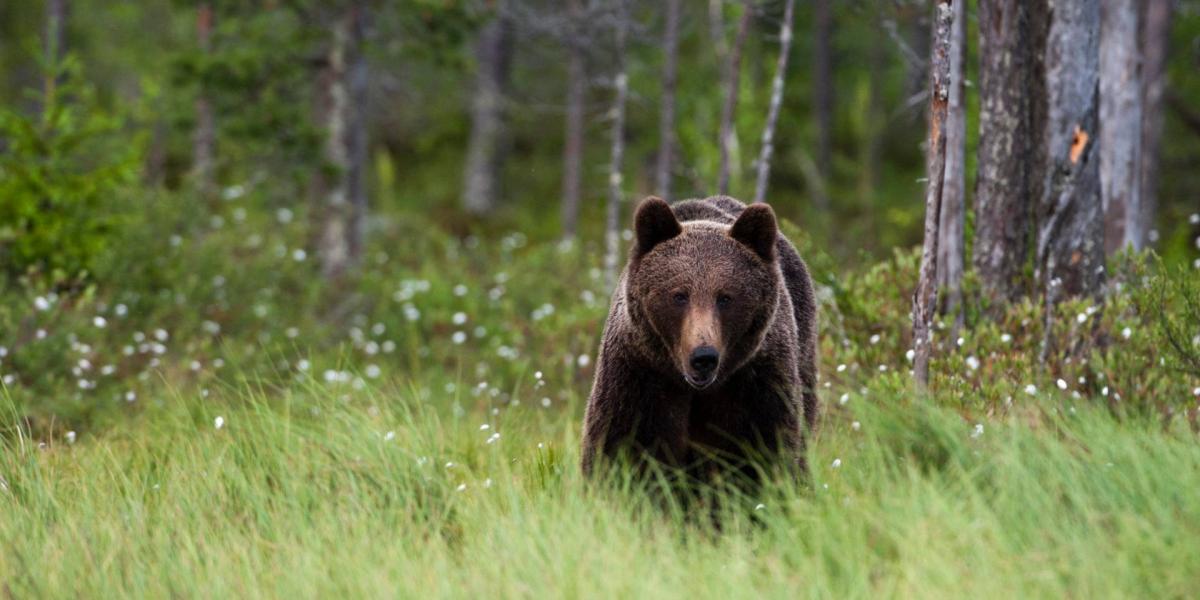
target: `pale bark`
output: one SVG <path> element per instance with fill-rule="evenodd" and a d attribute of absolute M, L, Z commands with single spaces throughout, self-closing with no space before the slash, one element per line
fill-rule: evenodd
<path fill-rule="evenodd" d="M 1099 69 L 1100 91 L 1100 134 L 1099 153 L 1102 202 L 1105 221 L 1105 249 L 1110 253 L 1126 247 L 1139 251 L 1143 246 L 1141 219 L 1142 214 L 1141 199 L 1142 88 L 1139 75 L 1138 10 L 1136 0 L 1101 0 L 1101 24 Z"/>
<path fill-rule="evenodd" d="M 322 275 L 328 279 L 337 279 L 352 266 L 361 251 L 362 220 L 365 209 L 365 191 L 362 186 L 365 164 L 365 125 L 362 115 L 366 74 L 361 55 L 363 16 L 361 6 L 353 6 L 335 17 L 332 24 L 331 40 L 322 75 L 322 109 L 326 137 L 324 146 L 325 172 L 319 179 L 323 198 L 318 245 L 318 255 Z"/>
<path fill-rule="evenodd" d="M 720 162 L 718 177 L 718 192 L 723 195 L 729 194 L 730 188 L 731 169 L 733 162 L 733 155 L 738 144 L 736 129 L 736 110 L 740 85 L 741 59 L 753 12 L 751 3 L 747 0 L 743 4 L 734 44 L 726 62 L 722 79 L 723 102 L 720 122 L 719 137 Z"/>
<path fill-rule="evenodd" d="M 193 133 L 192 176 L 199 194 L 208 202 L 214 202 L 216 197 L 215 166 L 215 146 L 216 140 L 214 111 L 208 91 L 202 81 L 195 103 L 196 124 Z M 212 52 L 212 34 L 215 16 L 212 4 L 207 2 L 198 5 L 196 27 L 198 45 L 201 52 L 208 54 Z"/>
<path fill-rule="evenodd" d="M 615 45 L 615 71 L 613 79 L 614 90 L 613 103 L 610 112 L 611 124 L 611 150 L 609 172 L 609 194 L 606 215 L 605 240 L 606 245 L 605 260 L 605 278 L 608 289 L 615 289 L 619 256 L 619 233 L 621 206 L 623 199 L 623 173 L 622 169 L 624 149 L 625 119 L 628 84 L 626 68 L 626 40 L 629 17 L 626 0 L 616 0 Z"/>
<path fill-rule="evenodd" d="M 561 214 L 564 240 L 573 240 L 577 231 L 582 190 L 582 176 L 586 75 L 582 43 L 575 35 L 565 41 L 568 53 L 568 72 L 564 145 L 563 192 Z M 569 16 L 572 28 L 577 31 L 582 25 L 581 0 L 570 0 L 568 4 Z"/>
<path fill-rule="evenodd" d="M 965 64 L 967 52 L 967 8 L 965 0 L 955 3 L 951 38 L 949 82 L 950 88 L 945 130 L 946 140 L 945 176 L 938 229 L 937 285 L 945 294 L 941 307 L 944 314 L 953 315 L 957 324 L 962 295 L 961 289 L 964 257 L 964 220 L 966 196 L 965 168 L 966 150 Z"/>
<path fill-rule="evenodd" d="M 678 47 L 678 34 L 681 6 L 681 0 L 667 0 L 663 49 L 664 61 L 660 115 L 659 148 L 655 179 L 657 192 L 660 197 L 669 201 L 671 197 L 672 154 L 675 141 L 675 119 Z"/>
<path fill-rule="evenodd" d="M 1142 78 L 1142 139 L 1140 172 L 1142 213 L 1140 219 L 1140 227 L 1144 243 L 1148 245 L 1155 242 L 1159 171 L 1167 79 L 1167 64 L 1172 14 L 1172 0 L 1146 0 L 1142 5 L 1141 26 Z"/>
<path fill-rule="evenodd" d="M 471 130 L 468 146 L 464 178 L 465 182 L 462 200 L 464 208 L 475 215 L 490 214 L 498 205 L 501 172 L 504 159 L 505 117 L 504 104 L 510 69 L 512 26 L 501 1 L 496 8 L 496 16 L 482 28 L 474 48 L 477 67 L 476 78 L 471 110 Z"/>
<path fill-rule="evenodd" d="M 795 0 L 786 0 L 780 34 L 780 51 L 773 80 L 767 119 L 762 136 L 758 167 L 754 202 L 765 202 L 772 156 L 774 149 L 774 135 L 782 102 L 784 84 L 786 76 L 788 60 L 793 34 L 793 17 Z"/>
<path fill-rule="evenodd" d="M 1046 78 L 1048 105 L 1046 136 L 1046 182 L 1038 211 L 1037 270 L 1048 308 L 1065 297 L 1085 295 L 1098 296 L 1105 280 L 1103 214 L 1100 195 L 1098 142 L 1099 90 L 1099 4 L 1093 0 L 1056 0 L 1051 16 L 1046 53 Z"/>
<path fill-rule="evenodd" d="M 1025 275 L 1034 238 L 1033 219 L 1034 208 L 1041 196 L 1043 160 L 1039 158 L 1042 151 L 1045 104 L 1044 74 L 1041 59 L 1045 38 L 1045 0 L 980 0 L 978 12 L 980 55 L 980 129 L 975 204 L 975 230 L 973 262 L 986 298 L 995 301 L 1012 301 L 1029 291 Z"/>
<path fill-rule="evenodd" d="M 951 89 L 951 42 L 955 9 L 953 0 L 937 0 L 935 5 L 934 30 L 930 53 L 931 59 L 929 131 L 927 163 L 927 186 L 925 202 L 924 240 L 917 284 L 913 299 L 913 329 L 914 375 L 919 387 L 927 387 L 929 379 L 929 366 L 932 350 L 932 323 L 937 304 L 937 290 L 936 280 L 939 236 L 938 228 L 943 198 L 947 155 L 946 140 L 946 125 Z"/>
<path fill-rule="evenodd" d="M 832 34 L 834 26 L 832 8 L 832 0 L 813 0 L 813 79 L 812 88 L 816 136 L 815 161 L 818 174 L 821 181 L 811 187 L 816 190 L 815 199 L 817 206 L 827 209 L 829 200 L 825 191 L 832 172 L 832 156 L 834 117 L 834 88 Z"/>

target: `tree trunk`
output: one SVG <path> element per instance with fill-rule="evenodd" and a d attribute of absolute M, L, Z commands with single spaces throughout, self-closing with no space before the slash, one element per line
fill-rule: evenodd
<path fill-rule="evenodd" d="M 368 199 L 366 185 L 366 173 L 369 150 L 369 139 L 367 129 L 368 92 L 369 74 L 364 47 L 367 18 L 367 0 L 360 0 L 350 8 L 350 32 L 348 66 L 349 107 L 347 139 L 349 164 L 346 176 L 348 193 L 351 204 L 351 217 L 349 250 L 352 263 L 362 258 L 366 236 L 366 225 L 368 210 Z"/>
<path fill-rule="evenodd" d="M 625 60 L 627 30 L 629 18 L 626 0 L 616 0 L 615 47 L 615 64 L 613 105 L 610 111 L 611 124 L 611 151 L 609 175 L 609 195 L 607 207 L 605 237 L 606 244 L 605 265 L 605 273 L 608 289 L 615 289 L 619 256 L 619 233 L 621 206 L 623 198 L 623 181 L 622 168 L 624 149 L 624 135 L 627 89 L 628 85 Z"/>
<path fill-rule="evenodd" d="M 324 203 L 318 243 L 318 253 L 322 275 L 327 279 L 337 279 L 351 266 L 361 251 L 361 232 L 365 201 L 363 178 L 365 158 L 365 124 L 362 117 L 366 73 L 361 53 L 363 8 L 356 4 L 334 19 L 330 46 L 322 76 L 322 106 L 326 136 L 325 145 L 325 160 L 327 167 L 320 179 Z"/>
<path fill-rule="evenodd" d="M 793 34 L 793 17 L 795 0 L 786 0 L 780 36 L 780 51 L 773 80 L 768 114 L 762 137 L 754 202 L 765 202 L 772 155 L 774 148 L 773 139 L 781 106 L 789 53 Z"/>
<path fill-rule="evenodd" d="M 196 121 L 193 136 L 192 175 L 198 192 L 205 201 L 211 204 L 216 201 L 215 162 L 215 146 L 216 140 L 214 111 L 205 85 L 202 81 L 195 103 Z M 201 52 L 208 55 L 212 52 L 212 32 L 214 25 L 215 16 L 212 4 L 207 2 L 198 5 L 196 26 L 198 46 Z"/>
<path fill-rule="evenodd" d="M 815 162 L 821 182 L 811 188 L 817 191 L 815 199 L 817 206 L 821 208 L 828 208 L 829 201 L 826 192 L 832 171 L 832 142 L 834 122 L 834 90 L 832 32 L 834 27 L 831 0 L 813 0 L 813 80 L 812 87 L 816 136 Z"/>
<path fill-rule="evenodd" d="M 981 108 L 975 207 L 976 212 L 973 262 L 986 297 L 994 301 L 1012 301 L 1029 290 L 1024 276 L 1032 247 L 1034 205 L 1041 196 L 1042 132 L 1044 125 L 1044 75 L 1041 59 L 1044 50 L 1046 9 L 1045 0 L 979 0 L 980 83 Z"/>
<path fill-rule="evenodd" d="M 497 2 L 497 15 L 481 30 L 474 49 L 477 66 L 476 81 L 471 111 L 471 129 L 466 160 L 465 183 L 462 201 L 465 209 L 476 215 L 490 214 L 498 204 L 500 177 L 505 152 L 502 146 L 505 135 L 504 98 L 508 81 L 512 41 L 512 23 L 506 14 L 504 2 Z"/>
<path fill-rule="evenodd" d="M 1141 188 L 1141 204 L 1142 210 L 1139 226 L 1145 244 L 1152 244 L 1156 241 L 1157 231 L 1155 224 L 1157 209 L 1158 186 L 1162 136 L 1165 89 L 1167 84 L 1167 62 L 1172 13 L 1172 0 L 1147 0 L 1142 3 L 1141 36 L 1142 69 L 1141 73 L 1142 101 Z"/>
<path fill-rule="evenodd" d="M 43 41 L 45 59 L 52 65 L 57 66 L 65 55 L 67 51 L 66 29 L 69 16 L 69 5 L 68 0 L 47 0 L 45 5 L 46 11 L 46 28 Z M 44 82 L 44 93 L 47 98 L 54 95 L 58 83 L 55 72 L 51 69 L 47 71 Z"/>
<path fill-rule="evenodd" d="M 675 119 L 679 22 L 680 20 L 681 0 L 667 0 L 664 40 L 664 67 L 662 77 L 662 91 L 660 115 L 659 149 L 655 180 L 658 195 L 669 202 L 671 196 L 672 153 L 675 140 Z"/>
<path fill-rule="evenodd" d="M 965 80 L 967 14 L 966 0 L 955 2 L 950 48 L 949 97 L 945 129 L 946 143 L 945 174 L 938 229 L 937 286 L 946 293 L 942 305 L 943 314 L 954 315 L 956 327 L 961 317 L 959 311 L 962 294 L 964 240 L 966 133 Z"/>
<path fill-rule="evenodd" d="M 951 81 L 952 39 L 956 9 L 953 0 L 936 0 L 931 59 L 930 103 L 924 238 L 919 276 L 913 300 L 913 312 L 914 375 L 919 387 L 928 387 L 929 365 L 932 349 L 931 329 L 937 304 L 937 287 L 935 279 L 937 271 L 939 234 L 938 229 L 946 175 L 947 150 L 946 145 L 947 139 L 946 124 L 952 86 L 958 83 Z"/>
<path fill-rule="evenodd" d="M 1100 15 L 1099 4 L 1093 0 L 1056 0 L 1051 16 L 1046 53 L 1046 80 L 1048 104 L 1046 136 L 1046 181 L 1038 213 L 1037 270 L 1048 308 L 1066 296 L 1099 295 L 1105 280 L 1104 263 L 1104 228 L 1099 179 L 1099 156 L 1096 150 L 1099 112 L 1099 43 Z"/>
<path fill-rule="evenodd" d="M 1100 132 L 1099 155 L 1102 201 L 1105 223 L 1105 249 L 1110 253 L 1128 246 L 1139 251 L 1143 245 L 1140 219 L 1142 214 L 1140 180 L 1142 131 L 1142 90 L 1139 73 L 1140 51 L 1138 40 L 1138 9 L 1136 0 L 1102 0 L 1099 66 L 1100 92 Z"/>
<path fill-rule="evenodd" d="M 718 179 L 718 189 L 720 194 L 729 195 L 732 157 L 738 144 L 736 129 L 736 110 L 740 85 L 741 59 L 754 9 L 749 0 L 745 0 L 734 44 L 725 67 L 722 80 L 723 101 L 719 133 L 720 161 Z"/>
<path fill-rule="evenodd" d="M 576 35 L 566 41 L 568 56 L 568 72 L 564 145 L 562 216 L 563 240 L 573 240 L 577 232 L 582 189 L 582 169 L 584 138 L 584 105 L 586 89 L 586 75 L 582 43 Z M 570 0 L 568 7 L 572 30 L 577 32 L 583 25 L 580 0 Z"/>

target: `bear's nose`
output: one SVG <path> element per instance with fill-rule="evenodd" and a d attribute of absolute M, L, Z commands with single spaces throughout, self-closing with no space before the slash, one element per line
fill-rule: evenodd
<path fill-rule="evenodd" d="M 719 353 L 716 348 L 709 346 L 701 346 L 693 351 L 690 358 L 690 365 L 698 374 L 707 375 L 713 372 L 716 368 L 719 362 Z"/>

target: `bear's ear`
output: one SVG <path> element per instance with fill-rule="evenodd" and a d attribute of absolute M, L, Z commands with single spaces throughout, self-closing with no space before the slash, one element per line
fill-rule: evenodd
<path fill-rule="evenodd" d="M 636 210 L 634 221 L 634 226 L 637 243 L 635 255 L 642 256 L 659 244 L 673 238 L 682 233 L 682 228 L 669 205 L 662 199 L 654 196 L 650 196 L 643 200 Z"/>
<path fill-rule="evenodd" d="M 777 224 L 774 213 L 770 206 L 764 203 L 756 203 L 745 208 L 732 226 L 729 233 L 731 237 L 749 248 L 765 261 L 770 262 L 774 261 L 777 232 Z"/>

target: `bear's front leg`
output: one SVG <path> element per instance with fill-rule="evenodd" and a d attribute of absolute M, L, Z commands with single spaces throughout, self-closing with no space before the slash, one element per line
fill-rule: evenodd
<path fill-rule="evenodd" d="M 647 373 L 641 370 L 631 370 L 612 361 L 602 361 L 586 412 L 581 465 L 584 475 L 590 475 L 599 460 L 611 460 L 625 454 L 639 467 L 644 467 L 648 459 L 665 465 L 678 466 L 685 460 L 688 447 L 688 404 L 685 398 L 658 382 L 647 378 Z"/>

